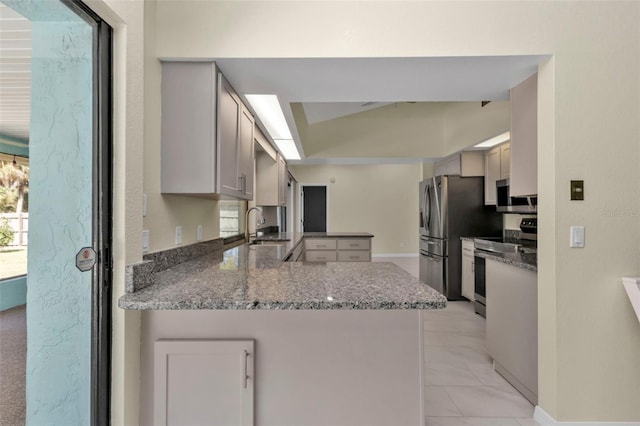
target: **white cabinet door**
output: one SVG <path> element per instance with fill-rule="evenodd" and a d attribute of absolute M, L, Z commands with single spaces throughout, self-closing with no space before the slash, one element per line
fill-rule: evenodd
<path fill-rule="evenodd" d="M 261 206 L 278 206 L 286 204 L 286 192 L 287 186 L 286 163 L 283 157 L 279 154 L 277 154 L 275 163 L 267 153 L 263 152 L 258 152 L 258 156 L 256 160 L 256 181 L 257 186 L 256 197 L 256 205 Z"/>
<path fill-rule="evenodd" d="M 461 276 L 462 286 L 461 290 L 462 296 L 471 301 L 475 301 L 475 287 L 474 264 L 474 244 L 470 241 L 462 241 L 462 265 Z"/>
<path fill-rule="evenodd" d="M 511 167 L 510 165 L 511 161 L 511 144 L 507 143 L 500 145 L 500 179 L 505 179 L 510 177 L 510 173 Z"/>
<path fill-rule="evenodd" d="M 510 174 L 510 144 L 507 142 L 486 151 L 485 156 L 485 205 L 496 205 L 496 181 L 502 179 L 508 178 Z"/>
<path fill-rule="evenodd" d="M 238 141 L 238 175 L 240 180 L 241 192 L 240 198 L 252 200 L 254 192 L 254 175 L 255 171 L 254 152 L 254 119 L 250 112 L 242 105 L 241 110 Z"/>
<path fill-rule="evenodd" d="M 485 155 L 485 205 L 496 205 L 496 181 L 500 179 L 501 174 L 500 165 L 500 147 L 495 147 L 487 152 Z"/>
<path fill-rule="evenodd" d="M 194 63 L 164 62 L 162 66 L 162 82 L 161 86 L 162 102 L 161 141 L 161 192 L 172 194 L 212 194 L 216 192 L 217 153 L 216 146 L 216 112 L 215 93 L 217 89 L 215 64 L 202 62 Z"/>
<path fill-rule="evenodd" d="M 287 171 L 286 162 L 284 158 L 280 155 L 278 155 L 278 205 L 282 206 L 286 205 L 287 196 L 287 187 L 288 189 L 287 180 Z"/>
<path fill-rule="evenodd" d="M 513 196 L 527 196 L 537 194 L 537 74 L 535 74 L 511 90 L 511 141 L 512 145 L 511 160 L 513 167 L 510 182 L 510 191 Z"/>
<path fill-rule="evenodd" d="M 214 425 L 254 425 L 254 340 L 160 340 L 155 342 L 154 351 L 154 424 L 163 426 Z"/>
<path fill-rule="evenodd" d="M 223 76 L 219 73 L 218 116 L 218 137 L 219 169 L 220 193 L 226 195 L 237 197 L 241 194 L 242 184 L 238 172 L 237 165 L 239 156 L 238 149 L 239 122 L 241 107 L 240 99 L 236 96 L 232 88 Z"/>

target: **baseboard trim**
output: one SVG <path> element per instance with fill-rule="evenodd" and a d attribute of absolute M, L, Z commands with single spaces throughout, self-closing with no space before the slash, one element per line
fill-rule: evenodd
<path fill-rule="evenodd" d="M 541 425 L 549 426 L 553 426 L 557 425 L 562 426 L 640 426 L 640 422 L 561 422 L 557 421 L 543 409 L 539 406 L 535 406 L 533 419 Z"/>
<path fill-rule="evenodd" d="M 372 254 L 372 258 L 388 257 L 391 258 L 414 258 L 418 257 L 418 253 L 381 253 L 377 254 Z"/>

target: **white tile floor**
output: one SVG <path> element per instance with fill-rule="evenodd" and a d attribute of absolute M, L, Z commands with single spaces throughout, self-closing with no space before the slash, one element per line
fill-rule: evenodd
<path fill-rule="evenodd" d="M 426 425 L 434 426 L 539 426 L 532 418 L 534 407 L 506 381 L 493 370 L 491 358 L 486 351 L 485 342 L 485 320 L 474 313 L 471 302 L 449 302 L 447 309 L 424 311 L 425 355 L 425 368 Z M 374 258 L 373 261 L 386 261 L 395 263 L 413 275 L 418 276 L 418 258 Z"/>

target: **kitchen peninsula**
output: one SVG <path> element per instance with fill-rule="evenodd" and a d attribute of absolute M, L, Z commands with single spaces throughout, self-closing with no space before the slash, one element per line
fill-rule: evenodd
<path fill-rule="evenodd" d="M 289 240 L 274 244 L 241 244 L 227 249 L 209 244 L 208 253 L 186 247 L 174 250 L 193 251 L 199 255 L 178 263 L 171 260 L 185 255 L 157 254 L 147 264 L 130 266 L 131 288 L 137 290 L 122 297 L 118 303 L 121 308 L 141 310 L 141 425 L 209 422 L 214 417 L 227 424 L 324 425 L 328 424 L 413 425 L 424 423 L 423 331 L 421 309 L 440 309 L 446 306 L 446 298 L 394 264 L 362 262 L 283 262 L 305 238 L 305 234 L 291 234 Z M 140 290 L 135 287 L 143 275 L 151 276 Z M 147 268 L 147 275 L 134 268 Z M 342 235 L 334 238 L 349 238 L 355 235 Z M 324 237 L 314 233 L 313 239 Z"/>

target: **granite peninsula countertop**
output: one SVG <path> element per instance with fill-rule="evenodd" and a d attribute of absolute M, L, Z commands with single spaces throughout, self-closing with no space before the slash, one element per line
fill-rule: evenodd
<path fill-rule="evenodd" d="M 151 285 L 121 297 L 118 302 L 119 308 L 135 310 L 164 310 L 221 309 L 238 310 L 261 309 L 436 309 L 446 308 L 446 298 L 393 263 L 379 262 L 286 262 L 282 261 L 304 237 L 364 237 L 373 235 L 362 233 L 291 234 L 289 241 L 263 244 L 243 244 L 230 249 L 217 251 L 176 265 L 166 270 L 154 273 Z"/>

